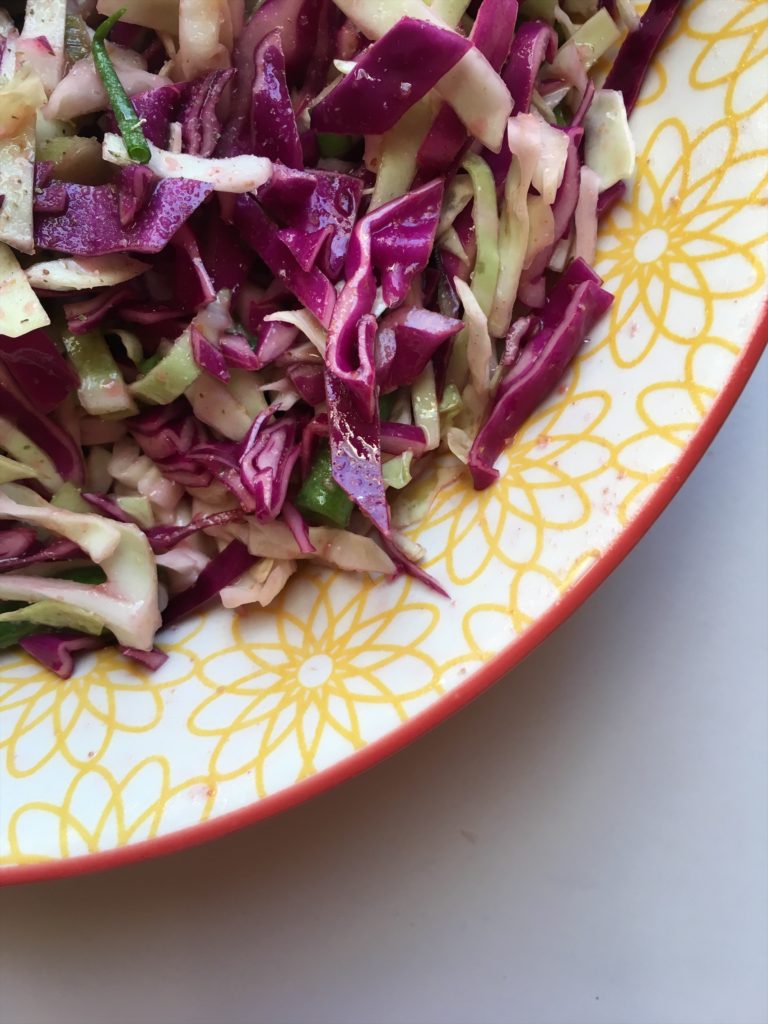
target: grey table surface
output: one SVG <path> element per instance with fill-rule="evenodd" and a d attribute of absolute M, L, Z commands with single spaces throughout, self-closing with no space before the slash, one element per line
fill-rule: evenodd
<path fill-rule="evenodd" d="M 0 892 L 0 1021 L 4 1024 L 389 1024 L 491 1024 L 760 1024 L 768 1019 L 768 474 L 768 361 L 764 360 L 712 448 L 660 521 L 600 590 L 528 660 L 473 705 L 399 755 L 357 779 L 285 815 L 199 849 L 103 874 Z"/>

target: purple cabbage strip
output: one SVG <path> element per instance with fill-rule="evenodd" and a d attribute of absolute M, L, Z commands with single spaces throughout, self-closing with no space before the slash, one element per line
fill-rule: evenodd
<path fill-rule="evenodd" d="M 270 32 L 279 29 L 289 84 L 298 79 L 310 60 L 315 47 L 322 0 L 266 0 L 250 16 L 238 38 L 233 53 L 235 78 L 232 90 L 229 116 L 215 153 L 220 156 L 230 156 L 239 151 L 237 147 L 250 113 L 255 72 L 254 54 L 257 47 Z"/>
<path fill-rule="evenodd" d="M 69 394 L 79 386 L 79 378 L 69 362 L 63 357 L 44 329 L 38 329 L 13 339 L 0 334 L 0 361 L 6 366 L 23 394 L 34 396 L 35 405 L 40 412 L 49 413 Z"/>
<path fill-rule="evenodd" d="M 180 593 L 172 597 L 163 614 L 163 625 L 169 626 L 202 606 L 218 594 L 222 588 L 230 585 L 257 561 L 257 557 L 250 554 L 247 548 L 241 541 L 234 539 L 204 567 L 194 584 Z"/>
<path fill-rule="evenodd" d="M 524 422 L 557 385 L 583 342 L 587 333 L 609 306 L 614 298 L 600 287 L 600 278 L 581 259 L 574 261 L 555 285 L 542 312 L 540 329 L 525 345 L 515 365 L 500 386 L 493 408 L 477 435 L 471 448 L 468 463 L 475 487 L 479 490 L 491 485 L 499 475 L 493 464 Z"/>
<path fill-rule="evenodd" d="M 36 543 L 37 538 L 34 530 L 28 527 L 14 525 L 9 527 L 4 524 L 0 531 L 0 566 L 6 559 L 14 559 L 24 556 Z"/>
<path fill-rule="evenodd" d="M 185 309 L 197 310 L 213 301 L 216 293 L 206 267 L 201 256 L 197 240 L 188 224 L 183 224 L 173 237 L 172 242 L 175 251 L 173 292 Z"/>
<path fill-rule="evenodd" d="M 221 135 L 222 127 L 218 115 L 218 107 L 222 99 L 222 94 L 233 78 L 235 74 L 233 69 L 212 71 L 191 83 L 178 115 L 182 128 L 182 142 L 185 153 L 206 157 L 212 156 Z"/>
<path fill-rule="evenodd" d="M 451 598 L 448 593 L 437 580 L 416 563 L 405 557 L 399 549 L 389 537 L 382 535 L 381 539 L 383 547 L 397 567 L 398 575 L 402 573 L 420 581 L 433 591 L 446 598 Z"/>
<path fill-rule="evenodd" d="M 309 406 L 316 407 L 325 401 L 325 384 L 323 367 L 317 364 L 305 363 L 299 363 L 287 368 L 286 373 L 296 391 Z"/>
<path fill-rule="evenodd" d="M 108 495 L 88 492 L 83 492 L 82 497 L 102 514 L 116 521 L 124 523 L 133 523 L 136 521 L 120 507 L 114 497 Z"/>
<path fill-rule="evenodd" d="M 627 113 L 630 114 L 634 108 L 653 57 L 682 4 L 682 0 L 651 0 L 635 31 L 629 33 L 624 41 L 604 83 L 604 88 L 622 92 Z"/>
<path fill-rule="evenodd" d="M 557 50 L 557 37 L 552 27 L 543 21 L 531 21 L 522 23 L 514 38 L 502 76 L 513 100 L 513 115 L 529 112 L 536 81 L 541 66 L 544 62 L 553 60 Z M 503 187 L 511 162 L 511 155 L 506 137 L 498 154 L 483 149 L 483 157 L 490 166 L 498 188 Z"/>
<path fill-rule="evenodd" d="M 64 479 L 78 485 L 82 483 L 84 472 L 82 456 L 80 449 L 71 436 L 48 416 L 44 415 L 34 402 L 21 393 L 2 364 L 0 364 L 0 410 L 27 438 L 48 455 L 60 476 Z"/>
<path fill-rule="evenodd" d="M 626 182 L 622 181 L 618 181 L 602 192 L 598 196 L 596 212 L 598 219 L 608 213 L 623 197 L 626 192 Z"/>
<path fill-rule="evenodd" d="M 159 181 L 143 209 L 130 225 L 122 225 L 120 218 L 118 188 L 111 184 L 94 186 L 65 183 L 70 202 L 65 213 L 58 215 L 35 215 L 35 242 L 38 247 L 55 250 L 77 256 L 96 256 L 119 252 L 158 253 L 214 189 L 210 184 L 186 179 L 164 179 Z"/>
<path fill-rule="evenodd" d="M 379 434 L 378 409 L 374 408 L 372 417 L 363 416 L 356 400 L 346 383 L 326 370 L 326 393 L 328 405 L 333 478 L 384 535 L 389 534 L 389 512 L 381 470 L 381 458 Z"/>
<path fill-rule="evenodd" d="M 297 126 L 285 76 L 285 62 L 281 46 L 279 32 L 275 31 L 266 36 L 257 49 L 254 57 L 255 69 L 250 119 L 248 152 L 279 162 L 286 166 L 299 169 L 303 167 L 303 154 Z"/>
<path fill-rule="evenodd" d="M 38 163 L 35 168 L 35 185 L 33 197 L 33 213 L 61 214 L 66 211 L 69 200 L 65 184 L 60 181 L 54 181 L 43 185 L 39 179 L 38 170 L 42 165 Z"/>
<path fill-rule="evenodd" d="M 190 330 L 190 340 L 193 357 L 199 368 L 211 376 L 225 383 L 229 381 L 230 375 L 226 360 L 221 350 L 207 340 L 197 326 L 193 323 Z"/>
<path fill-rule="evenodd" d="M 336 296 L 333 286 L 327 277 L 315 266 L 310 272 L 302 270 L 292 254 L 279 237 L 279 229 L 254 197 L 238 194 L 235 206 L 237 226 L 243 239 L 261 258 L 270 270 L 317 318 L 325 327 L 329 326 Z"/>
<path fill-rule="evenodd" d="M 264 425 L 266 421 L 263 414 L 257 418 L 244 442 L 239 462 L 240 477 L 244 485 L 253 497 L 255 506 L 254 513 L 260 521 L 272 521 L 280 512 L 285 500 L 291 475 L 300 453 L 298 429 L 300 423 L 294 416 L 286 416 L 268 426 Z"/>
<path fill-rule="evenodd" d="M 371 416 L 375 398 L 375 369 L 373 350 L 377 322 L 370 315 L 376 295 L 376 269 L 380 274 L 383 297 L 386 305 L 395 305 L 403 299 L 414 276 L 426 267 L 433 246 L 443 193 L 443 183 L 438 180 L 381 206 L 361 219 L 355 227 L 346 260 L 346 280 L 336 302 L 330 327 L 326 352 L 326 368 L 334 378 L 345 383 L 359 403 L 364 415 Z"/>
<path fill-rule="evenodd" d="M 276 166 L 270 179 L 259 191 L 259 200 L 268 214 L 281 226 L 280 237 L 293 253 L 299 242 L 299 234 L 313 237 L 303 243 L 303 252 L 316 241 L 318 232 L 328 231 L 327 240 L 316 258 L 320 270 L 333 282 L 337 281 L 342 273 L 363 190 L 361 179 L 346 174 L 316 170 L 298 171 Z M 288 229 L 294 233 L 286 237 Z"/>
<path fill-rule="evenodd" d="M 156 180 L 155 175 L 145 166 L 133 164 L 129 166 L 119 168 L 117 179 L 118 201 L 118 214 L 121 226 L 126 227 L 132 223 L 144 208 L 152 193 Z"/>
<path fill-rule="evenodd" d="M 15 572 L 26 567 L 44 563 L 69 561 L 74 558 L 85 558 L 84 554 L 75 543 L 64 538 L 55 538 L 46 545 L 32 552 L 28 552 L 15 556 L 6 556 L 0 557 L 0 572 Z"/>
<path fill-rule="evenodd" d="M 64 304 L 63 309 L 69 330 L 76 334 L 87 333 L 103 321 L 113 309 L 125 301 L 135 296 L 135 286 L 131 283 L 125 283 L 101 290 L 92 298 Z"/>
<path fill-rule="evenodd" d="M 153 526 L 145 530 L 146 535 L 155 554 L 162 554 L 171 550 L 183 540 L 201 530 L 220 526 L 243 519 L 243 512 L 240 508 L 195 516 L 189 523 L 180 526 L 166 525 Z"/>
<path fill-rule="evenodd" d="M 436 180 L 380 207 L 366 218 L 370 223 L 370 256 L 372 264 L 379 272 L 384 302 L 391 307 L 397 305 L 404 299 L 413 278 L 427 266 L 433 247 L 443 194 L 443 181 Z"/>
<path fill-rule="evenodd" d="M 290 324 L 273 321 L 262 323 L 257 333 L 257 353 L 258 365 L 256 369 L 260 369 L 272 363 L 289 350 L 297 339 L 299 332 L 297 328 Z"/>
<path fill-rule="evenodd" d="M 447 73 L 470 50 L 471 42 L 459 33 L 413 18 L 403 17 L 359 58 L 355 68 L 342 77 L 338 84 L 323 96 L 311 112 L 312 125 L 317 131 L 356 134 L 384 134 Z"/>
<path fill-rule="evenodd" d="M 308 531 L 308 527 L 301 514 L 295 506 L 287 501 L 284 502 L 282 512 L 283 518 L 291 531 L 300 551 L 305 554 L 314 554 L 316 550 L 310 539 Z"/>
<path fill-rule="evenodd" d="M 383 422 L 380 426 L 381 449 L 388 454 L 400 454 L 406 451 L 411 451 L 416 459 L 426 452 L 427 437 L 423 428 L 417 425 L 392 422 Z"/>
<path fill-rule="evenodd" d="M 304 231 L 294 228 L 282 228 L 277 235 L 292 254 L 303 271 L 308 272 L 314 267 L 327 240 L 333 234 L 330 225 L 315 231 Z"/>
<path fill-rule="evenodd" d="M 460 320 L 446 317 L 439 313 L 416 307 L 401 307 L 387 313 L 380 319 L 378 327 L 376 358 L 377 382 L 383 394 L 411 384 L 422 371 L 440 346 L 460 331 L 464 325 Z"/>
<path fill-rule="evenodd" d="M 203 226 L 200 233 L 202 246 L 205 253 L 205 263 L 215 290 L 225 288 L 233 290 L 244 284 L 255 258 L 250 250 L 244 246 L 235 228 L 223 221 L 218 203 L 212 202 L 203 209 Z"/>
<path fill-rule="evenodd" d="M 161 148 L 166 148 L 169 142 L 171 122 L 177 120 L 177 110 L 188 87 L 186 83 L 167 85 L 131 96 L 131 101 L 142 123 L 142 129 L 146 138 L 155 145 Z M 117 125 L 113 114 L 109 112 L 105 115 L 107 131 L 117 132 Z"/>
<path fill-rule="evenodd" d="M 122 645 L 119 645 L 120 653 L 124 656 L 139 663 L 150 671 L 155 672 L 164 665 L 168 659 L 168 655 L 156 647 L 153 647 L 151 651 L 144 651 Z"/>
<path fill-rule="evenodd" d="M 518 9 L 518 0 L 481 0 L 469 39 L 486 58 L 495 71 L 500 71 L 508 56 L 513 39 Z M 417 160 L 422 176 L 426 179 L 446 173 L 456 161 L 467 141 L 466 129 L 449 104 L 443 104 L 439 110 L 432 125 L 419 150 Z"/>
<path fill-rule="evenodd" d="M 38 633 L 21 638 L 18 643 L 29 655 L 50 671 L 67 680 L 72 674 L 74 667 L 73 654 L 97 650 L 107 645 L 109 641 L 106 637 L 91 636 L 71 631 L 62 632 Z"/>

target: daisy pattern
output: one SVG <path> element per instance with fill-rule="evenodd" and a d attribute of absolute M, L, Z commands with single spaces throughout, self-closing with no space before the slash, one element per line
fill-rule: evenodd
<path fill-rule="evenodd" d="M 517 636 L 522 635 L 530 625 L 555 604 L 566 590 L 593 565 L 600 555 L 600 549 L 593 549 L 580 554 L 573 563 L 561 572 L 557 572 L 541 564 L 524 567 L 513 572 L 509 583 L 508 598 L 505 602 L 483 602 L 470 609 L 464 616 L 463 631 L 466 641 L 475 654 L 480 657 L 489 657 L 494 653 L 493 638 L 511 622 Z"/>
<path fill-rule="evenodd" d="M 52 793 L 57 799 L 31 801 L 18 808 L 10 817 L 8 828 L 8 850 L 0 858 L 0 863 L 39 862 L 55 857 L 73 857 L 148 839 L 158 834 L 164 824 L 173 827 L 174 817 L 187 821 L 191 805 L 198 820 L 207 818 L 215 790 L 206 779 L 191 778 L 172 788 L 170 766 L 165 758 L 149 757 L 141 760 L 120 779 L 102 765 L 88 765 L 75 772 L 61 793 Z"/>
<path fill-rule="evenodd" d="M 190 679 L 195 674 L 196 658 L 184 645 L 203 627 L 199 621 L 194 629 L 187 631 L 175 645 L 173 658 L 154 674 L 128 661 L 114 648 L 108 648 L 82 660 L 82 669 L 66 682 L 30 660 L 20 648 L 3 657 L 0 678 L 0 752 L 4 757 L 4 769 L 12 776 L 21 778 L 33 775 L 59 755 L 73 768 L 99 761 L 118 733 L 140 734 L 151 731 L 163 716 L 165 691 Z"/>
<path fill-rule="evenodd" d="M 64 682 L 14 653 L 0 652 L 0 863 L 20 864 L 105 850 L 159 836 L 241 807 L 343 759 L 412 717 L 446 693 L 449 702 L 463 679 L 538 620 L 589 567 L 671 471 L 727 379 L 756 324 L 765 283 L 766 237 L 765 75 L 761 72 L 768 12 L 763 0 L 688 0 L 649 75 L 633 121 L 640 161 L 627 198 L 602 224 L 599 268 L 617 297 L 612 311 L 557 393 L 525 426 L 500 462 L 501 480 L 481 495 L 457 479 L 440 493 L 426 522 L 409 532 L 427 547 L 429 567 L 451 593 L 448 601 L 407 580 L 374 582 L 309 569 L 298 575 L 275 607 L 237 617 L 210 609 L 173 628 L 161 639 L 172 658 L 159 673 L 148 675 L 107 650 L 83 661 L 75 678 Z"/>
<path fill-rule="evenodd" d="M 636 408 L 644 428 L 626 439 L 617 447 L 617 465 L 620 471 L 632 484 L 619 507 L 620 523 L 625 524 L 635 516 L 657 483 L 664 478 L 688 443 L 717 394 L 718 385 L 727 377 L 738 352 L 736 346 L 722 339 L 710 338 L 700 340 L 687 354 L 684 379 L 680 381 L 665 381 L 645 387 L 637 397 Z"/>
<path fill-rule="evenodd" d="M 288 589 L 277 607 L 235 620 L 232 646 L 211 654 L 201 665 L 202 680 L 212 691 L 190 716 L 189 729 L 195 735 L 217 739 L 209 760 L 210 777 L 224 781 L 252 771 L 259 796 L 307 776 L 361 747 L 410 716 L 442 693 L 440 664 L 423 650 L 425 641 L 438 625 L 439 613 L 434 604 L 414 597 L 410 580 L 380 584 L 311 570 Z"/>
<path fill-rule="evenodd" d="M 736 126 L 723 119 L 692 140 L 685 125 L 674 117 L 658 124 L 638 158 L 636 179 L 629 198 L 614 209 L 601 231 L 597 266 L 605 281 L 605 287 L 616 294 L 605 341 L 585 355 L 587 359 L 606 345 L 618 367 L 633 367 L 645 359 L 660 336 L 685 345 L 710 332 L 718 303 L 750 295 L 762 287 L 766 278 L 760 251 L 768 236 L 764 211 L 768 178 L 763 150 L 743 150 Z"/>
<path fill-rule="evenodd" d="M 599 432 L 612 400 L 605 391 L 581 389 L 577 366 L 560 388 L 560 393 L 531 418 L 498 463 L 500 481 L 482 492 L 475 491 L 465 474 L 439 494 L 425 522 L 411 532 L 428 550 L 427 568 L 437 568 L 451 586 L 464 587 L 476 581 L 493 565 L 513 569 L 536 562 L 541 555 L 547 531 L 570 531 L 584 525 L 590 514 L 590 501 L 584 484 L 607 469 L 613 456 L 613 444 Z"/>
<path fill-rule="evenodd" d="M 760 75 L 748 74 L 754 69 L 760 68 L 768 55 L 768 7 L 760 0 L 695 0 L 684 7 L 679 30 L 701 45 L 689 71 L 689 83 L 693 89 L 708 90 L 725 86 L 725 112 L 727 116 L 742 120 L 757 113 L 768 103 L 768 92 L 760 81 Z"/>

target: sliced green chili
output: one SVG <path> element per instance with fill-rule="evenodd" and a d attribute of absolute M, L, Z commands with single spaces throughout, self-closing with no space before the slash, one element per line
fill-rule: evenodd
<path fill-rule="evenodd" d="M 104 21 L 96 30 L 92 42 L 92 52 L 94 64 L 103 84 L 116 119 L 117 125 L 131 160 L 138 163 L 145 164 L 149 162 L 151 156 L 150 149 L 141 127 L 141 122 L 133 105 L 120 80 L 106 49 L 106 37 L 117 22 L 126 12 L 126 8 L 121 8 Z"/>
<path fill-rule="evenodd" d="M 324 444 L 318 452 L 297 497 L 296 504 L 300 511 L 313 521 L 320 520 L 342 528 L 348 525 L 354 503 L 332 477 L 330 448 Z"/>

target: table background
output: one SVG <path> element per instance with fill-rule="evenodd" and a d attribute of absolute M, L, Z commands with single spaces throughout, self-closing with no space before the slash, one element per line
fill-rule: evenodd
<path fill-rule="evenodd" d="M 768 1019 L 768 536 L 768 362 L 764 359 L 732 416 L 694 474 L 656 526 L 592 599 L 519 668 L 467 709 L 390 761 L 309 804 L 221 841 L 171 857 L 93 876 L 0 892 L 0 1021 L 4 1024 L 563 1024 L 761 1024 Z"/>

